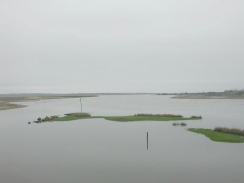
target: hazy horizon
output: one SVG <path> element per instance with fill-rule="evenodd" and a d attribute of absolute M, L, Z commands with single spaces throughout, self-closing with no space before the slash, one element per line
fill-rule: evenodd
<path fill-rule="evenodd" d="M 133 95 L 154 94 L 173 94 L 171 95 L 178 94 L 182 94 L 186 93 L 188 94 L 195 93 L 199 93 L 199 94 L 203 93 L 208 94 L 206 93 L 217 92 L 217 93 L 220 92 L 233 91 L 233 93 L 241 91 L 244 91 L 244 90 L 226 90 L 224 91 L 212 91 L 194 92 L 160 92 L 97 92 L 79 93 L 73 93 L 75 92 L 69 93 L 57 93 L 53 92 L 47 93 L 27 93 L 29 92 L 23 93 L 0 93 L 0 97 L 2 94 L 2 96 L 6 95 L 7 96 L 16 96 L 21 95 L 19 96 L 26 95 L 31 95 L 35 96 L 42 95 L 76 95 L 94 95 L 98 94 L 99 95 L 105 95 L 109 94 L 114 95 L 112 94 L 117 95 L 123 94 L 126 95 Z"/>
<path fill-rule="evenodd" d="M 225 0 L 189 0 L 185 1 L 173 0 L 158 1 L 160 0 L 144 1 L 132 0 L 128 1 L 96 0 L 84 1 L 72 0 L 68 1 L 60 0 L 49 1 L 45 0 L 40 1 L 26 0 L 20 1 L 14 0 L 10 1 L 2 0 L 0 4 L 0 90 L 0 94 L 9 93 L 150 93 L 206 92 L 230 90 L 235 89 L 239 90 L 243 89 L 244 77 L 243 71 L 244 61 L 244 28 L 243 21 L 244 13 L 242 9 L 244 2 L 240 0 L 229 1 Z"/>

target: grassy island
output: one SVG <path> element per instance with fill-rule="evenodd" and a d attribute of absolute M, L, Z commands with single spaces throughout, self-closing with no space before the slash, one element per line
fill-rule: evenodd
<path fill-rule="evenodd" d="M 64 114 L 66 115 L 62 117 L 58 117 L 51 120 L 52 121 L 69 121 L 81 119 L 85 119 L 90 118 L 88 119 L 93 118 L 100 118 L 98 117 L 91 117 L 91 115 L 87 113 L 72 113 L 68 114 Z"/>
<path fill-rule="evenodd" d="M 201 129 L 201 128 L 199 129 L 191 128 L 187 130 L 189 130 L 189 131 L 205 135 L 207 137 L 213 141 L 221 142 L 238 143 L 244 143 L 244 138 L 240 136 L 227 133 L 220 132 L 209 129 Z"/>
<path fill-rule="evenodd" d="M 72 113 L 68 114 L 64 115 L 66 116 L 54 118 L 52 121 L 68 121 L 82 119 L 102 118 L 103 118 L 107 120 L 122 122 L 142 121 L 170 121 L 189 120 L 194 120 L 201 119 L 200 115 L 199 117 L 194 116 L 189 118 L 184 117 L 180 115 L 164 114 L 137 114 L 133 116 L 91 116 L 87 113 Z"/>

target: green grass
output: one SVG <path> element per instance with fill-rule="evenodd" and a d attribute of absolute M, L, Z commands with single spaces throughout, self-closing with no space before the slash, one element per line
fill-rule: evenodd
<path fill-rule="evenodd" d="M 214 131 L 226 133 L 237 135 L 242 136 L 244 136 L 244 130 L 242 130 L 238 128 L 234 128 L 220 127 L 215 127 Z"/>
<path fill-rule="evenodd" d="M 205 135 L 207 137 L 213 141 L 222 142 L 239 143 L 244 143 L 244 138 L 236 135 L 220 132 L 217 132 L 210 129 L 201 129 L 201 128 L 199 129 L 191 128 L 187 130 L 189 130 L 189 131 Z"/>
<path fill-rule="evenodd" d="M 50 121 L 69 121 L 81 119 L 85 119 L 96 118 L 100 118 L 98 116 L 96 117 L 92 117 L 86 116 L 82 117 L 76 114 L 79 114 L 77 113 L 73 113 L 69 114 L 65 114 L 65 116 L 61 117 L 55 118 L 52 120 Z"/>
<path fill-rule="evenodd" d="M 75 113 L 70 113 L 72 114 L 68 114 L 63 117 L 59 117 L 52 120 L 53 121 L 68 121 L 82 119 L 100 118 L 103 118 L 107 120 L 120 122 L 124 122 L 141 121 L 171 121 L 188 120 L 196 120 L 196 118 L 192 119 L 194 118 L 175 117 L 171 117 L 157 116 L 149 115 L 151 116 L 103 116 L 81 117 Z M 199 119 L 201 119 L 200 117 Z"/>
<path fill-rule="evenodd" d="M 192 120 L 191 118 L 175 117 L 168 117 L 152 116 L 110 116 L 108 117 L 104 117 L 104 119 L 114 121 L 124 122 L 139 121 L 170 121 L 187 120 Z"/>
<path fill-rule="evenodd" d="M 62 117 L 55 118 L 52 120 L 50 121 L 70 121 L 74 120 L 81 119 L 81 117 L 77 117 L 74 115 L 66 115 Z"/>

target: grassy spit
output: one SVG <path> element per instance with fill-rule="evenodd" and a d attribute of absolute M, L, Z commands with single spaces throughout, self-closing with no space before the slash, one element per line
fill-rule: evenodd
<path fill-rule="evenodd" d="M 164 115 L 158 115 L 160 114 L 155 115 L 149 114 L 151 115 L 143 114 L 137 114 L 133 116 L 90 116 L 89 114 L 85 113 L 69 113 L 71 114 L 67 114 L 63 117 L 54 118 L 52 121 L 68 121 L 81 119 L 94 118 L 103 118 L 107 120 L 114 121 L 122 122 L 141 121 L 168 121 L 187 120 L 191 120 L 202 119 L 200 118 L 185 118 L 179 115 L 168 115 L 170 114 Z M 84 115 L 85 114 L 87 115 Z"/>
<path fill-rule="evenodd" d="M 199 129 L 191 128 L 187 130 L 189 131 L 205 135 L 207 137 L 213 141 L 221 142 L 238 143 L 244 143 L 244 138 L 236 135 L 225 133 L 219 132 L 209 129 L 203 129 L 199 128 L 201 129 Z"/>

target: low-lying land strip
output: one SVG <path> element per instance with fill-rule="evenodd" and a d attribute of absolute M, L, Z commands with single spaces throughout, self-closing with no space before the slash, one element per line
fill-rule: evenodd
<path fill-rule="evenodd" d="M 107 120 L 114 121 L 123 122 L 142 121 L 169 121 L 188 120 L 194 120 L 201 119 L 200 117 L 196 117 L 192 118 L 193 117 L 187 118 L 180 115 L 165 114 L 163 115 L 155 114 L 157 115 L 149 114 L 137 114 L 133 116 L 90 116 L 86 113 L 83 113 L 87 115 L 84 115 L 80 113 L 72 113 L 70 114 L 66 114 L 65 116 L 61 117 L 54 118 L 52 121 L 68 121 L 81 119 L 85 119 L 90 118 L 88 119 L 95 118 L 103 118 Z"/>
<path fill-rule="evenodd" d="M 244 138 L 240 136 L 227 133 L 220 132 L 209 129 L 204 129 L 198 128 L 200 129 L 191 128 L 187 130 L 189 130 L 189 131 L 205 135 L 207 137 L 213 141 L 222 142 L 239 143 L 244 143 Z"/>
<path fill-rule="evenodd" d="M 1 100 L 0 105 L 0 110 L 6 110 L 16 108 L 26 107 L 24 105 L 14 104 L 6 102 L 2 102 Z"/>
<path fill-rule="evenodd" d="M 4 110 L 17 108 L 26 107 L 25 105 L 18 104 L 14 104 L 11 102 L 21 102 L 36 101 L 41 100 L 56 99 L 73 98 L 93 97 L 95 97 L 92 95 L 79 95 L 65 94 L 61 95 L 55 94 L 42 94 L 44 95 L 38 94 L 32 94 L 28 95 L 28 94 L 23 95 L 19 95 L 15 94 L 17 95 L 0 95 L 0 110 Z"/>
<path fill-rule="evenodd" d="M 171 98 L 182 99 L 244 99 L 244 90 L 235 91 L 231 90 L 229 91 L 219 92 L 215 92 L 191 93 L 185 93 L 173 94 L 175 95 Z"/>

